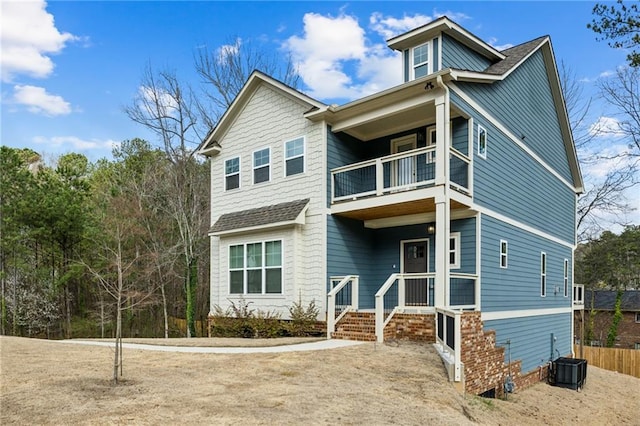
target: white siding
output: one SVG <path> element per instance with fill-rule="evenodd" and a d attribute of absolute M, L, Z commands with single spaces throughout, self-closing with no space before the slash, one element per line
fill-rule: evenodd
<path fill-rule="evenodd" d="M 325 310 L 325 248 L 324 223 L 326 212 L 325 185 L 323 124 L 310 122 L 302 116 L 311 106 L 293 98 L 263 83 L 257 88 L 220 142 L 222 152 L 211 160 L 212 224 L 223 214 L 308 198 L 310 202 L 306 217 L 306 224 L 278 230 L 271 230 L 242 235 L 212 237 L 211 252 L 211 311 L 216 304 L 225 309 L 229 304 L 227 261 L 229 244 L 276 239 L 283 239 L 283 295 L 245 295 L 245 301 L 253 301 L 252 308 L 280 312 L 285 319 L 288 315 L 288 308 L 300 297 L 305 306 L 313 299 L 319 307 L 323 319 Z M 304 135 L 306 143 L 305 173 L 288 177 L 284 176 L 284 142 Z M 271 181 L 253 185 L 252 151 L 268 146 L 271 148 Z M 241 189 L 224 192 L 224 160 L 237 156 L 241 157 Z"/>

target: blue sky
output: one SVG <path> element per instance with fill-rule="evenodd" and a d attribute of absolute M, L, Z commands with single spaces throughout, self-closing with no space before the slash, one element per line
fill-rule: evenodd
<path fill-rule="evenodd" d="M 139 136 L 156 143 L 152 135 L 126 117 L 122 110 L 138 93 L 142 72 L 146 64 L 174 69 L 183 81 L 199 84 L 193 68 L 193 56 L 201 48 L 218 49 L 237 37 L 283 55 L 291 54 L 301 70 L 302 91 L 326 103 L 340 103 L 400 83 L 400 68 L 397 55 L 385 46 L 386 39 L 445 14 L 482 39 L 499 48 L 505 48 L 544 35 L 550 35 L 558 64 L 561 60 L 574 71 L 587 93 L 595 93 L 595 79 L 604 78 L 625 62 L 625 52 L 613 50 L 604 42 L 598 42 L 585 24 L 591 21 L 594 2 L 577 1 L 567 2 L 457 2 L 361 2 L 205 2 L 103 2 L 85 1 L 19 2 L 2 0 L 0 13 L 2 30 L 1 143 L 13 147 L 30 147 L 50 159 L 67 152 L 81 152 L 94 161 L 110 154 L 112 144 Z M 603 103 L 596 101 L 590 120 L 604 122 L 612 118 Z M 616 144 L 611 137 L 604 145 Z"/>

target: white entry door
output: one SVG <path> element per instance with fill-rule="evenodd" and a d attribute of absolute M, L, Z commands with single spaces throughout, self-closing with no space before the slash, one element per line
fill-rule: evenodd
<path fill-rule="evenodd" d="M 415 173 L 416 163 L 414 157 L 395 159 L 392 164 L 392 186 L 398 186 L 409 185 L 415 182 Z M 392 149 L 392 153 L 400 153 L 416 149 L 416 135 L 410 135 L 400 138 L 391 140 Z"/>

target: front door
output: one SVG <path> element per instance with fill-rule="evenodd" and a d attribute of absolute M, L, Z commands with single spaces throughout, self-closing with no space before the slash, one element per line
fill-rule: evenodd
<path fill-rule="evenodd" d="M 428 272 L 428 240 L 422 240 L 420 241 L 409 241 L 403 243 L 403 269 L 402 273 L 424 273 Z M 432 293 L 429 289 L 429 279 L 425 278 L 407 278 L 405 281 L 405 306 L 430 306 L 430 302 L 432 298 Z"/>

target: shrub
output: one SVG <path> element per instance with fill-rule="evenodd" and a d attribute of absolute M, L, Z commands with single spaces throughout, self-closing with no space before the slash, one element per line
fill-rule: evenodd
<path fill-rule="evenodd" d="M 289 311 L 291 320 L 287 325 L 287 329 L 292 336 L 304 336 L 317 335 L 318 331 L 316 327 L 317 317 L 319 313 L 319 309 L 315 304 L 315 300 L 312 300 L 306 308 L 302 305 L 302 301 L 299 299 L 298 301 L 293 303 L 293 306 L 289 308 Z"/>

